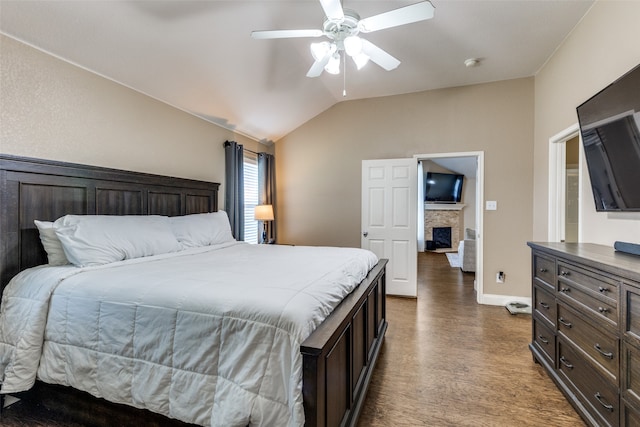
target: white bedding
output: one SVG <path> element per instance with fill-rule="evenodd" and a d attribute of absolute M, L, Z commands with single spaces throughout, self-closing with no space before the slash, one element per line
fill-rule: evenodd
<path fill-rule="evenodd" d="M 300 345 L 344 297 L 353 290 L 377 261 L 373 253 L 361 249 L 299 247 L 231 243 L 92 267 L 38 267 L 20 273 L 5 290 L 0 315 L 0 370 L 3 393 L 28 390 L 37 377 L 46 382 L 68 385 L 109 400 L 144 408 L 192 423 L 217 426 L 276 425 L 304 425 Z"/>

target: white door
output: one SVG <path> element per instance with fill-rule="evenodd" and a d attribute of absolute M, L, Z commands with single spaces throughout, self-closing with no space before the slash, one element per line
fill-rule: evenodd
<path fill-rule="evenodd" d="M 385 159 L 381 160 L 364 160 L 362 164 L 362 224 L 361 247 L 372 251 L 380 258 L 389 259 L 386 277 L 387 294 L 417 297 L 417 159 Z"/>

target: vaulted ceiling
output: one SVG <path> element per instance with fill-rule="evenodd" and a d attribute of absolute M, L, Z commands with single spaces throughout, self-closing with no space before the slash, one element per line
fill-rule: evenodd
<path fill-rule="evenodd" d="M 155 1 L 48 1 L 0 0 L 0 32 L 77 65 L 209 121 L 262 141 L 275 141 L 336 103 L 346 100 L 376 97 L 531 76 L 535 75 L 593 4 L 593 0 L 430 0 L 436 9 L 433 19 L 367 34 L 366 38 L 401 61 L 397 69 L 387 72 L 372 62 L 359 71 L 349 62 L 345 73 L 309 78 L 305 76 L 313 61 L 308 47 L 314 39 L 253 40 L 250 36 L 252 30 L 323 28 L 324 12 L 318 0 L 190 1 L 177 0 Z M 343 7 L 355 10 L 363 18 L 411 4 L 419 0 L 402 1 L 343 0 Z M 479 57 L 480 63 L 475 67 L 465 67 L 464 60 Z"/>

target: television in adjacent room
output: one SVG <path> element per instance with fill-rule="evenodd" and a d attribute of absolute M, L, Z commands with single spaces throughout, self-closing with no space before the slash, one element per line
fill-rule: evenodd
<path fill-rule="evenodd" d="M 459 203 L 461 200 L 464 175 L 444 173 L 427 172 L 424 178 L 424 186 L 425 202 L 438 203 Z"/>
<path fill-rule="evenodd" d="M 585 156 L 587 163 L 595 205 L 597 211 L 640 211 L 640 64 L 582 104 L 577 107 L 577 111 Z"/>

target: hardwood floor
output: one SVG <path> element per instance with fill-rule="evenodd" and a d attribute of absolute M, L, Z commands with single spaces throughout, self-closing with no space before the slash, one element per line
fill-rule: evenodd
<path fill-rule="evenodd" d="M 503 307 L 477 305 L 472 275 L 450 267 L 444 254 L 420 253 L 418 261 L 418 300 L 389 297 L 387 301 L 387 315 L 389 326 L 381 353 L 360 418 L 358 427 L 393 426 L 538 426 L 572 427 L 586 425 L 539 365 L 534 363 L 528 347 L 531 337 L 531 315 L 512 315 Z"/>
<path fill-rule="evenodd" d="M 472 275 L 450 267 L 444 254 L 420 253 L 419 258 L 418 300 L 388 297 L 387 308 L 389 328 L 361 415 L 359 427 L 446 426 L 547 426 L 564 427 L 585 425 L 539 365 L 534 364 L 527 346 L 531 336 L 531 318 L 527 315 L 511 316 L 504 307 L 481 306 L 476 303 Z M 23 395 L 23 400 L 6 409 L 0 421 L 1 426 L 32 426 L 63 427 L 130 425 L 145 426 L 180 426 L 185 424 L 149 413 L 95 399 L 89 399 L 70 390 L 63 389 L 53 397 L 36 389 Z"/>

